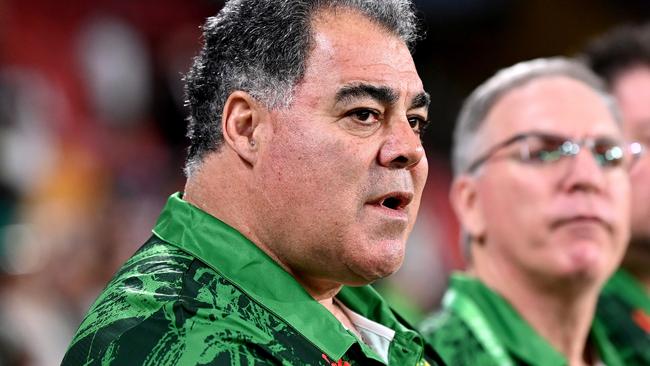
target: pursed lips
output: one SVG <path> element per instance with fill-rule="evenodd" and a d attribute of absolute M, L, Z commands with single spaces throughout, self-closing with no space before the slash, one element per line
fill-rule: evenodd
<path fill-rule="evenodd" d="M 566 216 L 556 219 L 551 222 L 551 228 L 556 229 L 563 226 L 578 224 L 594 224 L 600 226 L 604 228 L 609 232 L 613 232 L 613 227 L 612 222 L 608 220 L 599 215 L 587 214 L 577 214 L 573 215 Z"/>

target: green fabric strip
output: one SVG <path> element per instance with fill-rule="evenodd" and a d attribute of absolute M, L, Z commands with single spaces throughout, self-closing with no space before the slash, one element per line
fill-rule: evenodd
<path fill-rule="evenodd" d="M 486 321 L 485 317 L 480 311 L 478 307 L 469 297 L 457 292 L 453 288 L 445 293 L 443 300 L 443 305 L 452 309 L 456 312 L 461 319 L 465 322 L 486 351 L 499 366 L 515 366 L 514 362 L 509 356 L 507 352 Z"/>
<path fill-rule="evenodd" d="M 606 332 L 602 324 L 595 318 L 592 325 L 590 340 L 595 343 L 599 353 L 600 359 L 603 360 L 606 366 L 626 366 L 621 357 L 617 349 L 608 341 Z"/>
<path fill-rule="evenodd" d="M 647 314 L 650 314 L 650 296 L 644 289 L 640 282 L 629 273 L 623 269 L 619 269 L 610 279 L 603 290 L 603 293 L 614 293 L 636 308 L 644 310 Z"/>

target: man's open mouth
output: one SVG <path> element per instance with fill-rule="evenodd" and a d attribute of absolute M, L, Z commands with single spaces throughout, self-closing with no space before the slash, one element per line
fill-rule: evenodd
<path fill-rule="evenodd" d="M 370 202 L 373 204 L 384 207 L 393 210 L 403 210 L 411 202 L 413 198 L 413 194 L 408 192 L 392 192 Z"/>

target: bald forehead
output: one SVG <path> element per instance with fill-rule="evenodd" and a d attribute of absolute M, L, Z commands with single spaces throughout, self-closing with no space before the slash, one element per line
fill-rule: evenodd
<path fill-rule="evenodd" d="M 486 132 L 496 129 L 501 133 L 506 132 L 516 133 L 533 130 L 548 129 L 552 132 L 571 134 L 592 131 L 604 131 L 618 130 L 615 118 L 602 95 L 588 85 L 578 80 L 565 76 L 554 76 L 535 78 L 504 93 L 495 103 L 486 116 L 486 120 L 483 126 Z"/>

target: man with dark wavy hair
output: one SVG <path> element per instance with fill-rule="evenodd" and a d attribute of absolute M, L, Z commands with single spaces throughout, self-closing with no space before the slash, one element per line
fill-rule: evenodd
<path fill-rule="evenodd" d="M 153 231 L 154 235 L 120 270 L 86 315 L 62 364 L 215 365 L 424 365 L 441 363 L 435 352 L 366 284 L 395 272 L 402 263 L 406 239 L 415 221 L 428 168 L 419 134 L 427 120 L 429 98 L 415 69 L 409 48 L 417 37 L 415 16 L 409 0 L 232 0 L 203 26 L 205 43 L 186 78 L 190 146 L 186 167 L 187 182 L 183 193 L 171 195 Z"/>
<path fill-rule="evenodd" d="M 629 245 L 621 266 L 608 282 L 601 295 L 596 315 L 605 326 L 611 340 L 625 358 L 625 364 L 631 366 L 650 365 L 650 154 L 646 153 L 630 173 L 632 188 L 631 236 Z M 638 141 L 646 146 L 646 152 L 650 146 L 650 23 L 642 26 L 624 26 L 617 28 L 594 40 L 586 47 L 583 57 L 593 70 L 605 79 L 611 92 L 617 100 L 621 110 L 624 131 L 628 138 Z"/>

